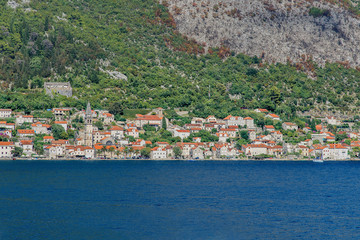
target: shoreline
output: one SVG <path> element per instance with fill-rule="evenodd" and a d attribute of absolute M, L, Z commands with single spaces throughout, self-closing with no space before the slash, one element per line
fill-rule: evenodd
<path fill-rule="evenodd" d="M 74 158 L 70 159 L 66 158 L 53 159 L 45 158 L 36 159 L 30 158 L 18 158 L 12 159 L 0 159 L 0 163 L 2 161 L 188 161 L 192 162 L 201 161 L 210 161 L 208 162 L 215 161 L 242 161 L 263 162 L 270 161 L 289 162 L 313 162 L 313 159 L 280 159 L 276 158 L 270 159 L 102 159 L 98 158 L 90 159 L 78 159 Z M 323 160 L 323 162 L 353 162 L 360 161 L 360 159 L 355 159 L 335 160 L 330 159 L 326 160 Z"/>

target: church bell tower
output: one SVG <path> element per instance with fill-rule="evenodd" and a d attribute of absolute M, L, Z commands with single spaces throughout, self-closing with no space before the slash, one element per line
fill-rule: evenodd
<path fill-rule="evenodd" d="M 91 109 L 90 102 L 88 102 L 85 114 L 85 145 L 88 146 L 92 147 L 93 145 L 93 133 L 92 118 L 92 114 Z"/>

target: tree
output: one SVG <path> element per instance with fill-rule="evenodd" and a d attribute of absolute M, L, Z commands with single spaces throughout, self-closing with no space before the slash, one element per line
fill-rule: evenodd
<path fill-rule="evenodd" d="M 24 150 L 20 147 L 15 146 L 14 150 L 12 150 L 12 153 L 14 157 L 18 157 L 22 156 L 23 151 Z"/>
<path fill-rule="evenodd" d="M 61 139 L 62 136 L 66 136 L 63 134 L 66 134 L 65 130 L 61 125 L 55 124 L 53 125 L 52 126 L 52 130 L 53 136 L 55 140 Z"/>
<path fill-rule="evenodd" d="M 99 130 L 103 130 L 104 128 L 103 122 L 99 120 L 100 121 L 96 121 L 94 124 L 94 126 L 96 126 Z"/>
<path fill-rule="evenodd" d="M 167 118 L 163 117 L 162 122 L 162 127 L 165 131 L 167 128 L 166 119 Z"/>
<path fill-rule="evenodd" d="M 123 115 L 124 113 L 124 108 L 121 102 L 115 102 L 111 104 L 109 108 L 109 112 L 114 115 Z"/>
<path fill-rule="evenodd" d="M 182 149 L 179 147 L 177 146 L 173 148 L 174 155 L 176 159 L 180 158 L 182 154 Z"/>
<path fill-rule="evenodd" d="M 247 140 L 249 139 L 249 136 L 247 131 L 246 130 L 242 130 L 241 132 L 240 130 L 240 135 L 242 139 Z"/>
<path fill-rule="evenodd" d="M 140 154 L 141 152 L 141 156 L 149 158 L 147 157 L 150 157 L 151 149 L 152 148 L 147 147 L 142 149 L 141 148 Z"/>
<path fill-rule="evenodd" d="M 113 156 L 114 151 L 115 153 L 115 149 L 112 145 L 109 149 L 111 155 L 111 159 Z"/>

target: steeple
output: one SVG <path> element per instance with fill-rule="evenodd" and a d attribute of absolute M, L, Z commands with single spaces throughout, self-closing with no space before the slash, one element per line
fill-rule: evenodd
<path fill-rule="evenodd" d="M 86 111 L 86 115 L 91 115 L 91 109 L 90 102 L 88 102 Z"/>
<path fill-rule="evenodd" d="M 92 114 L 91 109 L 90 102 L 88 102 L 87 107 L 85 114 L 85 145 L 88 146 L 92 147 L 93 145 L 93 133 L 92 118 Z"/>

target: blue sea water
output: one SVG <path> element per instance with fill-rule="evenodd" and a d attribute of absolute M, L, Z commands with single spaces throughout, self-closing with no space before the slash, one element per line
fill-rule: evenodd
<path fill-rule="evenodd" d="M 360 191 L 359 187 L 360 163 L 352 162 L 326 162 L 322 164 L 309 162 L 282 162 L 178 161 L 0 161 L 0 239 L 122 239 L 360 239 Z"/>

